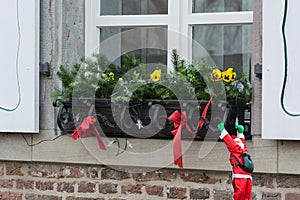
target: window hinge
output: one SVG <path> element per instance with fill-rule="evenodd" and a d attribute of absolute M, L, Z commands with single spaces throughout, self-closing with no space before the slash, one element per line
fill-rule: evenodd
<path fill-rule="evenodd" d="M 50 64 L 47 62 L 43 63 L 42 63 L 39 65 L 40 69 L 40 74 L 43 75 L 47 76 L 48 77 L 51 75 L 50 70 Z"/>
<path fill-rule="evenodd" d="M 256 76 L 257 77 L 261 79 L 262 79 L 262 64 L 257 63 L 257 64 L 254 65 L 254 72 Z"/>

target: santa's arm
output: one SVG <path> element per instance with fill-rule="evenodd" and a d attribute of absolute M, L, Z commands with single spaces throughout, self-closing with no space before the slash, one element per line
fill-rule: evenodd
<path fill-rule="evenodd" d="M 236 151 L 239 146 L 236 144 L 225 128 L 224 122 L 222 122 L 218 124 L 218 128 L 221 132 L 220 139 L 222 139 L 225 143 L 229 151 L 229 152 L 233 153 L 232 152 Z"/>
<path fill-rule="evenodd" d="M 239 147 L 240 146 L 235 143 L 235 142 L 226 130 L 225 127 L 221 132 L 220 139 L 222 139 L 227 147 L 229 152 L 231 152 L 231 153 L 236 151 Z"/>

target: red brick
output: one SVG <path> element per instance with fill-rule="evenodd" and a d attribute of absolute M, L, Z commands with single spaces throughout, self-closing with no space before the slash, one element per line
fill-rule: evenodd
<path fill-rule="evenodd" d="M 74 191 L 74 183 L 73 183 L 61 182 L 63 183 L 58 183 L 57 186 L 57 190 L 58 192 L 62 192 L 73 193 Z"/>
<path fill-rule="evenodd" d="M 22 166 L 21 164 L 7 163 L 6 166 L 6 174 L 9 175 L 16 175 L 23 176 L 24 174 L 22 170 Z"/>
<path fill-rule="evenodd" d="M 233 192 L 226 190 L 214 190 L 213 193 L 214 194 L 213 199 L 216 200 L 228 200 L 233 199 Z"/>
<path fill-rule="evenodd" d="M 275 178 L 268 176 L 255 176 L 254 174 L 253 179 L 253 186 L 256 186 L 270 188 L 274 188 L 273 179 Z"/>
<path fill-rule="evenodd" d="M 62 200 L 62 197 L 50 195 L 44 195 L 30 194 L 26 194 L 25 197 L 26 200 L 28 199 L 29 200 Z"/>
<path fill-rule="evenodd" d="M 121 180 L 127 179 L 130 178 L 130 174 L 126 172 L 116 170 L 108 168 L 104 168 L 106 169 L 102 169 L 101 174 L 101 178 L 104 179 Z"/>
<path fill-rule="evenodd" d="M 43 191 L 48 190 L 53 190 L 54 188 L 54 183 L 52 182 L 43 182 L 39 181 L 35 183 L 35 184 L 36 189 Z"/>
<path fill-rule="evenodd" d="M 52 165 L 37 164 L 33 165 L 30 165 L 28 168 L 28 172 L 30 176 L 34 177 L 53 178 L 79 178 L 84 177 L 85 173 L 85 168 L 68 166 L 62 165 Z"/>
<path fill-rule="evenodd" d="M 22 194 L 18 193 L 10 192 L 0 192 L 0 199 L 3 200 L 22 200 Z"/>
<path fill-rule="evenodd" d="M 13 186 L 13 181 L 9 180 L 0 180 L 0 188 L 12 188 Z"/>
<path fill-rule="evenodd" d="M 142 185 L 128 185 L 126 186 L 122 186 L 121 189 L 121 193 L 124 194 L 140 194 L 143 192 L 141 191 Z"/>
<path fill-rule="evenodd" d="M 116 193 L 118 192 L 117 190 L 117 186 L 119 185 L 110 183 L 106 183 L 104 184 L 100 184 L 99 187 L 99 192 L 105 194 L 111 193 L 110 194 Z"/>
<path fill-rule="evenodd" d="M 68 178 L 79 178 L 84 177 L 85 173 L 85 169 L 84 168 L 76 167 L 67 167 L 69 168 L 65 168 L 63 171 L 63 175 Z"/>
<path fill-rule="evenodd" d="M 162 186 L 146 186 L 145 188 L 148 195 L 153 195 L 163 197 L 163 195 L 164 187 Z"/>
<path fill-rule="evenodd" d="M 34 165 L 30 165 L 28 168 L 28 174 L 33 177 L 53 178 L 63 178 L 62 171 L 58 166 L 51 165 L 35 164 Z"/>
<path fill-rule="evenodd" d="M 91 179 L 98 179 L 99 177 L 99 172 L 98 174 L 99 170 L 97 167 L 89 167 L 87 171 L 87 177 Z"/>
<path fill-rule="evenodd" d="M 281 177 L 277 177 L 276 179 L 277 185 L 277 187 L 284 188 L 300 188 L 300 179 L 297 177 L 288 176 L 285 176 Z"/>
<path fill-rule="evenodd" d="M 103 198 L 91 198 L 77 197 L 67 197 L 66 200 L 106 200 Z"/>
<path fill-rule="evenodd" d="M 262 196 L 262 200 L 281 200 L 281 193 L 269 192 L 263 192 Z"/>
<path fill-rule="evenodd" d="M 285 196 L 285 200 L 299 200 L 300 198 L 300 193 L 287 193 Z"/>
<path fill-rule="evenodd" d="M 187 192 L 186 188 L 170 187 L 172 188 L 168 188 L 167 197 L 171 199 L 186 199 L 187 197 L 186 192 Z"/>
<path fill-rule="evenodd" d="M 161 171 L 152 171 L 143 173 L 139 173 L 133 174 L 133 179 L 140 182 L 143 181 L 143 182 L 148 181 L 162 180 L 165 181 L 174 181 L 176 179 L 177 175 L 177 173 L 172 171 L 173 170 L 165 170 Z"/>
<path fill-rule="evenodd" d="M 180 176 L 183 181 L 188 182 L 204 183 L 207 184 L 214 184 L 221 181 L 221 180 L 214 178 L 209 177 L 209 176 L 204 173 L 186 173 L 188 174 L 184 173 L 181 173 Z"/>
<path fill-rule="evenodd" d="M 93 183 L 85 182 L 80 182 L 78 186 L 78 192 L 83 193 L 94 193 L 96 188 L 94 187 L 97 186 Z"/>
<path fill-rule="evenodd" d="M 16 188 L 19 189 L 34 189 L 34 181 L 24 180 L 23 180 L 19 179 L 21 180 L 16 180 Z"/>
<path fill-rule="evenodd" d="M 0 163 L 0 176 L 4 175 L 4 164 L 2 163 Z"/>
<path fill-rule="evenodd" d="M 190 189 L 190 199 L 209 199 L 210 195 L 210 190 L 206 188 L 200 188 L 198 189 Z"/>
<path fill-rule="evenodd" d="M 110 198 L 107 200 L 125 200 L 127 199 L 121 198 Z"/>

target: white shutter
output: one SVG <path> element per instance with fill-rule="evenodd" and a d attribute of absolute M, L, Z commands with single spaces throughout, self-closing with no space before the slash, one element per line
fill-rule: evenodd
<path fill-rule="evenodd" d="M 298 9 L 300 6 L 300 0 L 265 0 L 263 3 L 263 81 L 262 85 L 263 89 L 262 104 L 262 137 L 268 139 L 283 139 L 300 140 L 300 84 L 299 80 L 300 68 L 300 37 L 300 28 L 299 23 L 300 13 Z"/>
<path fill-rule="evenodd" d="M 38 88 L 39 82 L 39 64 L 38 60 L 39 56 L 39 0 L 4 0 L 0 2 L 0 22 L 1 26 L 0 37 L 0 106 L 0 132 L 38 132 L 39 128 L 39 121 L 38 117 L 39 109 L 39 100 L 38 96 L 39 92 Z"/>

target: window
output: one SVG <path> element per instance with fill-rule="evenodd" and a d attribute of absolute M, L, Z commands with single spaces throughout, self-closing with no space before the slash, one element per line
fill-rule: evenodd
<path fill-rule="evenodd" d="M 252 0 L 234 0 L 230 1 L 220 0 L 133 0 L 92 0 L 86 2 L 86 55 L 90 55 L 93 52 L 99 52 L 105 55 L 116 64 L 120 65 L 122 61 L 119 57 L 125 53 L 136 56 L 141 59 L 143 63 L 162 63 L 171 69 L 171 51 L 176 48 L 180 56 L 190 61 L 197 61 L 203 57 L 203 51 L 199 51 L 199 46 L 211 57 L 214 65 L 223 70 L 232 65 L 238 74 L 242 72 L 246 74 L 250 77 L 251 55 L 251 35 L 253 19 L 252 4 Z"/>
<path fill-rule="evenodd" d="M 235 71 L 239 74 L 243 73 L 250 74 L 251 54 L 251 25 L 245 24 L 241 24 L 237 25 L 236 24 L 232 25 L 192 25 L 192 35 L 194 43 L 198 43 L 202 45 L 206 50 L 212 58 L 215 64 L 220 68 L 231 66 L 235 68 Z M 196 49 L 193 53 L 193 60 L 197 60 L 197 52 Z M 192 49 L 195 49 L 194 45 Z"/>
<path fill-rule="evenodd" d="M 100 15 L 135 15 L 156 14 L 167 14 L 168 12 L 168 0 L 121 0 L 123 1 L 117 0 L 102 0 L 100 3 Z"/>
<path fill-rule="evenodd" d="M 108 48 L 105 45 L 106 42 L 110 47 L 113 47 L 114 51 L 109 55 L 115 57 L 116 59 L 114 63 L 118 66 L 122 65 L 121 64 L 121 60 L 118 56 L 126 54 L 137 57 L 143 63 L 161 63 L 165 65 L 167 64 L 167 51 L 166 53 L 167 45 L 167 26 L 157 26 L 155 27 L 141 27 L 137 28 L 121 27 L 104 27 L 100 28 L 100 47 L 99 52 L 102 54 L 106 54 Z M 156 48 L 148 48 L 152 46 Z M 140 48 L 145 47 L 147 48 Z M 116 54 L 115 56 L 112 55 Z"/>
<path fill-rule="evenodd" d="M 197 52 L 192 50 L 196 48 L 192 41 L 193 40 L 203 46 L 212 57 L 217 65 L 221 67 L 233 64 L 237 64 L 242 68 L 241 71 L 248 72 L 250 68 L 251 48 L 252 1 L 232 0 L 234 1 L 216 0 L 190 0 L 186 1 L 170 0 L 94 0 L 86 2 L 87 6 L 86 31 L 86 55 L 91 53 L 92 51 L 101 52 L 101 48 L 99 44 L 109 37 L 118 34 L 118 38 L 114 38 L 112 46 L 115 48 L 113 53 L 124 53 L 129 43 L 137 45 L 143 46 L 142 42 L 151 43 L 156 41 L 158 49 L 165 48 L 166 52 L 162 53 L 161 51 L 151 52 L 152 51 L 136 53 L 141 57 L 152 54 L 163 63 L 170 63 L 170 58 L 169 53 L 174 49 L 178 49 L 181 55 L 189 60 L 194 60 L 198 58 Z M 119 34 L 126 30 L 143 27 L 159 27 L 169 30 L 163 34 L 152 30 L 145 33 L 139 33 L 145 35 L 125 35 Z M 145 38 L 149 41 L 141 41 Z M 161 54 L 161 58 L 157 57 Z"/>
<path fill-rule="evenodd" d="M 246 11 L 251 11 L 253 6 L 252 5 L 252 0 L 235 0 L 231 1 L 219 0 L 193 0 L 193 5 L 192 7 L 193 13 L 200 13 L 219 12 L 227 12 Z"/>

